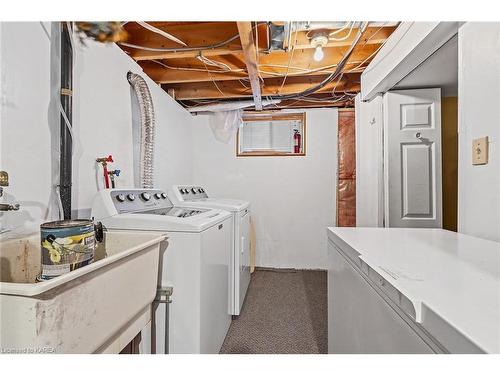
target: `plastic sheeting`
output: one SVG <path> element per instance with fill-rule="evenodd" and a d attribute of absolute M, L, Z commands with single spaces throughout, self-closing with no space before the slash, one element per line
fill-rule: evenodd
<path fill-rule="evenodd" d="M 212 131 L 216 139 L 219 141 L 227 144 L 231 140 L 232 136 L 236 133 L 242 121 L 242 109 L 228 111 L 216 112 L 210 115 L 209 124 Z"/>
<path fill-rule="evenodd" d="M 338 125 L 338 173 L 337 196 L 337 226 L 356 226 L 356 167 L 355 144 L 355 122 L 354 111 L 340 111 Z"/>

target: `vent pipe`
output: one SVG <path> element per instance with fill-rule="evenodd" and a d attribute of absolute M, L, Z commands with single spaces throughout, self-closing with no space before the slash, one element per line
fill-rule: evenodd
<path fill-rule="evenodd" d="M 142 188 L 153 188 L 154 176 L 153 164 L 154 154 L 155 117 L 152 97 L 148 86 L 144 78 L 137 74 L 128 71 L 127 78 L 135 93 L 138 100 L 140 110 L 141 128 L 140 159 L 139 163 L 140 183 Z"/>
<path fill-rule="evenodd" d="M 72 201 L 71 203 L 72 187 L 72 136 L 70 127 L 72 123 L 72 95 L 73 53 L 70 31 L 66 22 L 61 22 L 60 33 L 61 46 L 60 75 L 60 98 L 62 109 L 60 116 L 60 176 L 59 189 L 64 219 L 71 219 Z"/>

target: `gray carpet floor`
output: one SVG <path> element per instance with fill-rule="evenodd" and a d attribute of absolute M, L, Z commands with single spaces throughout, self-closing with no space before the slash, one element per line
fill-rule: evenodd
<path fill-rule="evenodd" d="M 257 269 L 253 274 L 242 311 L 239 317 L 233 320 L 220 352 L 222 354 L 236 353 L 243 354 L 258 353 L 265 354 L 292 353 L 296 354 L 327 353 L 327 275 L 325 271 L 280 270 L 264 269 Z"/>

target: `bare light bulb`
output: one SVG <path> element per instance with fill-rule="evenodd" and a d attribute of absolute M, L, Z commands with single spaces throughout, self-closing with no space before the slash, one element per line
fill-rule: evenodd
<path fill-rule="evenodd" d="M 322 49 L 322 45 L 321 47 L 320 45 L 316 47 L 315 52 L 313 56 L 314 60 L 318 62 L 322 60 L 324 56 L 323 50 Z"/>

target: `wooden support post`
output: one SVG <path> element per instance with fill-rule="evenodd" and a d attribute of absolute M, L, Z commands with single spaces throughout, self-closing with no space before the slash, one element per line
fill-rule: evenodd
<path fill-rule="evenodd" d="M 253 36 L 253 30 L 251 22 L 237 22 L 237 25 L 243 50 L 246 66 L 252 90 L 252 93 L 255 105 L 255 109 L 259 111 L 262 110 L 262 103 L 260 83 L 258 73 L 257 58 L 257 53 Z"/>

